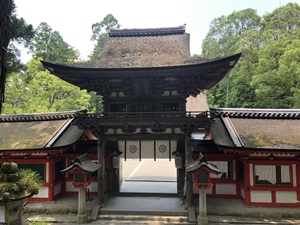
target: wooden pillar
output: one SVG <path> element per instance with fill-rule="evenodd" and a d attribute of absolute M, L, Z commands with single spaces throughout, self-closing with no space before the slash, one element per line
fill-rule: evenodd
<path fill-rule="evenodd" d="M 98 170 L 98 204 L 102 205 L 103 203 L 104 205 L 104 196 L 105 180 L 104 155 L 104 140 L 103 135 L 98 135 L 98 163 L 100 166 Z"/>
<path fill-rule="evenodd" d="M 54 159 L 50 159 L 49 162 L 49 171 L 47 171 L 49 177 L 48 190 L 48 201 L 53 201 L 54 199 L 54 191 L 55 175 L 55 164 Z"/>
<path fill-rule="evenodd" d="M 298 176 L 295 176 L 296 181 L 293 182 L 297 182 L 297 189 L 298 187 L 297 196 L 297 202 L 299 207 L 300 205 L 300 175 L 299 177 L 300 171 L 300 159 L 298 163 L 296 163 L 296 174 L 298 174 Z"/>
<path fill-rule="evenodd" d="M 193 191 L 192 176 L 190 173 L 186 173 L 185 176 L 186 176 L 185 183 L 185 189 L 186 201 L 186 205 L 189 206 L 193 205 Z M 191 141 L 191 137 L 189 133 L 186 135 L 185 142 L 185 166 L 190 163 L 192 162 L 192 158 Z"/>
<path fill-rule="evenodd" d="M 247 160 L 243 162 L 244 164 L 244 187 L 245 197 L 244 199 L 245 205 L 250 205 L 251 201 L 250 196 L 250 167 L 249 169 L 250 165 Z M 251 165 L 252 167 L 252 164 Z"/>
<path fill-rule="evenodd" d="M 282 181 L 281 170 L 281 166 L 280 165 L 276 165 L 275 167 L 276 173 L 276 183 L 281 183 Z"/>

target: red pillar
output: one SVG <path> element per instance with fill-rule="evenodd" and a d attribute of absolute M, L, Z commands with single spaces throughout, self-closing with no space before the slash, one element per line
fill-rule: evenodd
<path fill-rule="evenodd" d="M 98 170 L 98 178 L 97 176 L 98 182 L 98 204 L 102 205 L 103 203 L 104 205 L 105 198 L 104 194 L 105 190 L 105 171 L 104 162 L 105 164 L 104 157 L 104 149 L 105 144 L 103 135 L 98 135 L 98 163 L 100 166 Z"/>
<path fill-rule="evenodd" d="M 245 205 L 250 205 L 251 201 L 250 196 L 250 170 L 248 161 L 245 161 L 243 162 L 244 166 L 244 189 L 245 195 L 244 202 L 245 200 Z"/>
<path fill-rule="evenodd" d="M 298 191 L 297 192 L 297 201 L 299 206 L 300 204 L 300 161 L 298 161 L 298 163 L 296 165 L 296 179 Z"/>
<path fill-rule="evenodd" d="M 49 201 L 53 201 L 54 199 L 54 184 L 55 174 L 55 170 L 54 159 L 50 159 L 49 162 L 49 173 L 48 171 L 49 176 L 48 191 L 48 199 Z"/>

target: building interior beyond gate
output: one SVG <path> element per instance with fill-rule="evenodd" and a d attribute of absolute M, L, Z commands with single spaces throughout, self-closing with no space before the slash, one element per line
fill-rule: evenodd
<path fill-rule="evenodd" d="M 155 161 L 152 159 L 142 159 L 141 161 L 138 159 L 127 159 L 121 158 L 122 172 L 122 181 L 120 189 L 121 194 L 128 193 L 126 194 L 132 193 L 145 194 L 149 195 L 154 194 L 177 194 L 177 177 L 174 159 L 157 159 Z"/>

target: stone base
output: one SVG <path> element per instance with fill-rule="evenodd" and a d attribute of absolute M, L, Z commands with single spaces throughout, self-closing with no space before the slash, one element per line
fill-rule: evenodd
<path fill-rule="evenodd" d="M 208 225 L 208 217 L 206 216 L 198 216 L 198 225 Z"/>
<path fill-rule="evenodd" d="M 85 215 L 77 215 L 77 223 L 80 224 L 88 223 L 88 218 L 87 214 L 83 214 Z"/>
<path fill-rule="evenodd" d="M 17 225 L 21 225 L 22 223 L 23 202 L 23 200 L 16 200 L 18 201 L 13 201 L 5 203 L 1 203 L 0 206 L 0 224 Z"/>

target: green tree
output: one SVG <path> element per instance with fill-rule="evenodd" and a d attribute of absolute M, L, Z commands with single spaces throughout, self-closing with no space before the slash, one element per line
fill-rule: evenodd
<path fill-rule="evenodd" d="M 6 89 L 5 93 L 6 99 L 4 103 L 3 104 L 3 113 L 8 114 L 14 114 L 23 113 L 25 108 L 27 104 L 28 95 L 27 92 L 28 90 L 26 82 L 24 82 L 23 78 L 22 73 L 18 72 L 12 72 L 8 78 L 7 77 L 6 85 Z"/>
<path fill-rule="evenodd" d="M 210 29 L 206 37 L 203 41 L 202 50 L 204 57 L 222 57 L 234 54 L 246 49 L 251 46 L 246 40 L 246 38 L 259 31 L 260 27 L 261 17 L 257 15 L 256 11 L 252 9 L 246 9 L 244 10 L 234 12 L 228 16 L 222 16 L 213 20 L 210 25 Z M 237 101 L 244 102 L 247 99 L 252 99 L 253 91 L 249 89 L 249 85 L 244 82 L 243 75 L 237 71 L 236 67 L 231 73 L 233 77 L 226 77 L 218 84 L 213 88 L 207 92 L 209 105 L 212 107 L 219 107 L 238 106 Z M 235 88 L 234 92 L 231 93 L 233 87 L 239 83 L 243 86 L 239 89 Z M 239 78 L 239 82 L 234 81 L 234 77 Z M 239 93 L 244 93 L 243 98 Z M 242 97 L 239 101 L 235 98 Z M 251 92 L 243 92 L 246 90 L 251 91 Z M 250 75 L 247 80 L 251 79 Z M 244 66 L 240 68 L 246 69 Z M 247 96 L 247 94 L 252 96 Z"/>
<path fill-rule="evenodd" d="M 264 15 L 261 20 L 254 10 L 244 10 L 233 13 L 227 17 L 223 16 L 218 18 L 213 21 L 210 31 L 203 43 L 203 48 L 204 56 L 209 57 L 230 55 L 235 53 L 242 52 L 243 54 L 239 62 L 231 72 L 229 76 L 212 89 L 207 92 L 208 99 L 210 106 L 219 107 L 249 107 L 272 108 L 294 108 L 299 106 L 299 81 L 298 68 L 299 62 L 298 42 L 300 35 L 300 22 L 299 18 L 300 12 L 300 6 L 295 3 L 290 3 L 285 6 L 279 7 L 272 12 Z"/>
<path fill-rule="evenodd" d="M 36 28 L 36 35 L 34 36 L 33 43 L 30 47 L 30 49 L 35 59 L 36 58 L 41 58 L 46 61 L 57 63 L 62 63 L 73 62 L 79 58 L 79 52 L 65 42 L 62 37 L 57 31 L 53 31 L 51 27 L 47 23 L 43 22 Z"/>
<path fill-rule="evenodd" d="M 261 40 L 260 39 L 260 31 L 252 31 L 251 33 L 238 42 L 238 51 L 243 53 L 242 57 L 237 65 L 230 75 L 231 82 L 231 86 L 230 90 L 228 94 L 228 100 L 226 104 L 227 107 L 234 107 L 251 108 L 255 107 L 256 101 L 256 97 L 254 88 L 249 84 L 251 84 L 257 62 L 258 62 L 258 51 L 260 47 Z"/>
<path fill-rule="evenodd" d="M 261 34 L 262 40 L 262 44 L 258 52 L 259 61 L 256 66 L 255 71 L 251 84 L 255 90 L 257 98 L 256 107 L 271 108 L 294 108 L 299 106 L 299 57 L 297 56 L 299 47 L 298 41 L 300 36 L 300 23 L 299 19 L 300 11 L 300 7 L 298 4 L 290 3 L 285 6 L 276 9 L 272 12 L 264 16 L 263 27 Z"/>
<path fill-rule="evenodd" d="M 17 18 L 15 11 L 16 8 L 12 0 L 6 0 L 0 2 L 0 30 L 1 56 L 0 56 L 2 63 L 6 64 L 1 66 L 0 83 L 0 113 L 2 108 L 2 103 L 4 99 L 5 86 L 6 78 L 10 73 L 19 71 L 22 67 L 20 59 L 20 53 L 19 46 L 27 47 L 31 42 L 34 32 L 32 25 L 28 25 L 23 18 Z"/>
<path fill-rule="evenodd" d="M 261 25 L 260 26 L 261 17 L 257 14 L 255 10 L 251 9 L 244 9 L 246 10 L 236 11 L 228 16 L 222 16 L 213 20 L 210 25 L 209 31 L 202 43 L 202 53 L 204 57 L 219 57 L 231 55 L 237 52 L 238 47 L 237 43 L 245 37 L 255 30 L 259 30 Z"/>
<path fill-rule="evenodd" d="M 120 24 L 119 24 L 117 19 L 111 14 L 107 14 L 101 22 L 98 22 L 92 25 L 92 31 L 93 33 L 91 39 L 92 41 L 96 41 L 96 43 L 92 52 L 89 57 L 91 59 L 89 60 L 94 60 L 98 59 L 101 55 L 104 47 L 104 43 L 107 36 L 107 31 L 111 28 L 120 28 Z"/>
<path fill-rule="evenodd" d="M 280 66 L 278 70 L 282 77 L 284 77 L 285 81 L 288 85 L 292 94 L 290 97 L 290 100 L 293 104 L 289 107 L 294 108 L 300 108 L 300 66 L 299 68 L 300 62 L 300 41 L 299 39 L 295 39 L 286 47 L 285 51 L 280 60 Z"/>
<path fill-rule="evenodd" d="M 0 114 L 2 109 L 2 104 L 4 100 L 5 85 L 7 74 L 7 53 L 6 49 L 9 43 L 10 25 L 10 18 L 12 11 L 12 0 L 6 0 L 0 2 L 0 48 L 1 46 L 0 53 L 0 60 L 1 58 L 0 67 Z"/>
<path fill-rule="evenodd" d="M 271 32 L 269 33 L 280 34 L 284 33 L 286 34 L 290 34 L 299 29 L 300 25 L 299 14 L 300 9 L 300 5 L 296 3 L 289 3 L 285 6 L 283 6 L 276 9 L 272 12 L 268 14 L 265 14 L 262 23 L 262 30 L 267 31 Z M 274 34 L 273 39 L 277 38 Z"/>
<path fill-rule="evenodd" d="M 255 75 L 252 81 L 252 86 L 254 87 L 257 98 L 256 107 L 271 108 L 294 108 L 297 104 L 299 84 L 299 65 L 300 61 L 298 56 L 299 52 L 299 39 L 293 40 L 289 38 L 291 37 L 279 36 L 277 40 L 273 40 L 263 46 L 259 52 L 259 62 L 255 70 Z"/>
<path fill-rule="evenodd" d="M 103 111 L 102 96 L 98 95 L 94 92 L 89 92 L 89 93 L 91 97 L 89 103 L 89 107 L 87 108 L 89 112 L 94 113 L 102 113 Z"/>
<path fill-rule="evenodd" d="M 26 64 L 27 70 L 24 74 L 20 73 L 15 73 L 10 76 L 7 83 L 7 96 L 9 96 L 9 100 L 3 104 L 4 113 L 10 114 L 15 113 L 33 113 L 48 112 L 65 111 L 89 108 L 90 95 L 88 94 L 86 90 L 82 90 L 52 75 L 47 71 L 40 71 L 41 64 L 39 59 L 33 59 Z"/>
<path fill-rule="evenodd" d="M 35 33 L 34 32 L 33 26 L 31 24 L 27 24 L 25 20 L 22 18 L 18 18 L 16 15 L 16 7 L 13 3 L 13 9 L 11 19 L 10 41 L 8 48 L 8 62 L 9 60 L 8 68 L 8 72 L 16 72 L 22 69 L 22 64 L 20 60 L 20 53 L 19 46 L 21 46 L 25 48 L 28 48 L 32 42 L 32 39 Z"/>

